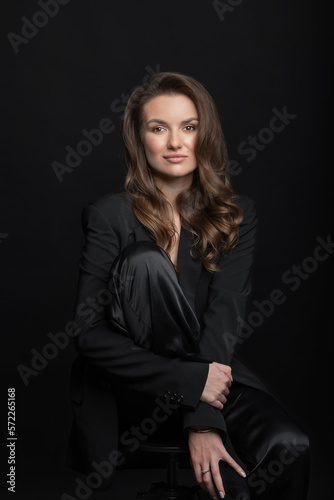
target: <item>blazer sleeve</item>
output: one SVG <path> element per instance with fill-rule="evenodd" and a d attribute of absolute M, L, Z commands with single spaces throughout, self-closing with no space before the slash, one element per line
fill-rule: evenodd
<path fill-rule="evenodd" d="M 105 306 L 108 299 L 107 283 L 110 267 L 120 250 L 120 236 L 104 215 L 95 205 L 91 204 L 83 210 L 82 223 L 85 236 L 85 240 L 79 265 L 79 275 L 75 306 L 75 322 L 79 332 L 74 340 L 77 351 L 91 363 L 107 374 L 138 391 L 160 397 L 167 393 L 177 396 L 182 406 L 192 409 L 196 407 L 205 385 L 208 372 L 208 364 L 157 355 L 151 350 L 137 347 L 131 339 L 112 329 L 106 317 Z"/>
<path fill-rule="evenodd" d="M 239 329 L 246 312 L 246 308 L 251 290 L 251 273 L 254 257 L 257 222 L 256 208 L 253 199 L 243 199 L 243 220 L 239 227 L 239 236 L 237 245 L 229 254 L 220 260 L 220 271 L 214 274 L 209 286 L 207 306 L 205 311 L 200 341 L 200 352 L 214 361 L 230 366 L 233 357 Z M 184 411 L 184 428 L 195 425 L 205 425 L 219 429 L 226 433 L 226 428 L 223 416 L 223 412 L 207 404 L 200 401 L 194 412 Z"/>

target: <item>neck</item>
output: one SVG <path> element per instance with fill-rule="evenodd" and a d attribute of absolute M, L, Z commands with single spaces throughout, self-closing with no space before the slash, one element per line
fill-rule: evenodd
<path fill-rule="evenodd" d="M 176 199 L 179 194 L 185 190 L 190 188 L 192 184 L 193 179 L 193 175 L 185 177 L 180 178 L 172 178 L 167 179 L 157 178 L 155 175 L 155 180 L 156 184 L 161 190 L 170 204 L 172 205 L 173 211 L 177 212 L 177 208 Z"/>

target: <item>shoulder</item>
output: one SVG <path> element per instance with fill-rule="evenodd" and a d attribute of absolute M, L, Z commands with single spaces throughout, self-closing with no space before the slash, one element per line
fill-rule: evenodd
<path fill-rule="evenodd" d="M 106 215 L 111 214 L 115 215 L 119 213 L 126 213 L 132 211 L 132 204 L 130 199 L 128 195 L 123 191 L 115 193 L 109 193 L 105 195 L 91 201 L 88 205 L 88 207 L 94 207 L 103 214 Z"/>
<path fill-rule="evenodd" d="M 257 217 L 257 209 L 255 200 L 249 196 L 245 195 L 238 194 L 234 194 L 231 201 L 240 207 L 242 211 L 243 217 L 243 223 L 247 221 L 256 219 Z"/>
<path fill-rule="evenodd" d="M 98 216 L 106 221 L 108 225 L 114 228 L 131 225 L 135 216 L 132 209 L 132 202 L 129 196 L 123 191 L 115 193 L 110 193 L 93 200 L 83 209 L 83 219 L 88 218 L 91 216 Z"/>

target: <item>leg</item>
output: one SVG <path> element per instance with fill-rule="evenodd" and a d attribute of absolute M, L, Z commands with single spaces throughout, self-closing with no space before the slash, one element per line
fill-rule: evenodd
<path fill-rule="evenodd" d="M 275 399 L 265 392 L 233 382 L 228 402 L 224 410 L 224 414 L 229 436 L 239 456 L 246 465 L 249 471 L 247 481 L 251 494 L 251 499 L 276 500 L 306 500 L 307 494 L 309 474 L 309 444 L 307 436 L 294 420 L 288 415 Z M 244 500 L 241 496 L 239 500 Z"/>
<path fill-rule="evenodd" d="M 191 354 L 198 350 L 197 339 L 199 335 L 200 327 L 196 317 L 181 289 L 174 266 L 164 250 L 155 244 L 147 241 L 143 241 L 126 246 L 112 265 L 108 287 L 112 295 L 112 299 L 107 312 L 110 322 L 124 333 L 132 338 L 135 345 L 145 348 L 153 349 L 155 353 L 166 356 L 191 358 Z M 119 380 L 115 386 L 119 411 L 121 434 L 127 433 L 132 426 L 137 427 L 155 414 L 156 404 L 151 398 L 128 388 L 123 388 Z M 165 421 L 165 416 L 159 418 L 154 434 L 162 436 L 168 434 L 182 436 L 182 421 L 177 408 Z M 200 360 L 200 355 L 196 355 L 196 359 Z M 157 413 L 161 416 L 161 410 Z M 146 434 L 143 439 L 147 438 Z"/>
<path fill-rule="evenodd" d="M 177 274 L 171 261 L 163 249 L 153 243 L 145 241 L 135 243 L 126 247 L 115 261 L 112 267 L 108 288 L 113 295 L 113 299 L 108 307 L 110 321 L 133 339 L 136 345 L 146 348 L 151 348 L 158 354 L 174 357 L 176 356 L 185 357 L 190 353 L 198 353 L 198 342 L 200 327 L 196 317 L 184 295 L 178 281 Z"/>

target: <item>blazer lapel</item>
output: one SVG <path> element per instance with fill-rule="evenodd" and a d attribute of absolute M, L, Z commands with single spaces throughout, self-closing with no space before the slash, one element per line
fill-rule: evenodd
<path fill-rule="evenodd" d="M 196 315 L 201 327 L 203 327 L 203 319 L 205 310 L 207 305 L 209 285 L 214 273 L 209 272 L 203 265 L 201 260 L 196 260 L 191 257 L 190 253 L 190 249 L 193 240 L 193 236 L 191 232 L 182 226 L 180 238 L 178 260 L 178 266 L 180 274 L 179 279 L 179 283 L 187 299 Z"/>
<path fill-rule="evenodd" d="M 178 255 L 179 283 L 186 297 L 194 312 L 195 312 L 196 293 L 198 290 L 198 284 L 202 269 L 202 264 L 201 260 L 196 260 L 191 257 L 190 250 L 193 240 L 193 236 L 191 232 L 182 226 L 180 236 Z"/>
<path fill-rule="evenodd" d="M 135 236 L 134 241 L 154 241 L 147 229 L 143 225 L 139 223 L 139 225 L 135 228 L 134 233 Z"/>

